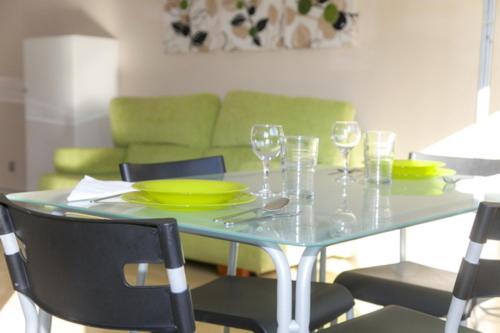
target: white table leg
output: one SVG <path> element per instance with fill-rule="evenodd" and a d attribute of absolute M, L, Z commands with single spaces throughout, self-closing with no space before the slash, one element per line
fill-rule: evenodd
<path fill-rule="evenodd" d="M 137 286 L 143 286 L 146 284 L 146 280 L 149 266 L 148 263 L 140 263 L 138 264 L 137 273 L 137 282 L 136 280 Z"/>
<path fill-rule="evenodd" d="M 52 316 L 48 313 L 41 309 L 39 309 L 38 319 L 39 321 L 39 333 L 50 333 L 51 331 Z"/>
<path fill-rule="evenodd" d="M 237 272 L 237 259 L 238 255 L 239 243 L 235 242 L 230 242 L 230 246 L 228 260 L 227 271 L 227 275 L 230 276 L 236 276 Z M 230 333 L 230 327 L 224 327 L 223 332 L 226 333 Z"/>
<path fill-rule="evenodd" d="M 298 332 L 303 333 L 309 333 L 310 314 L 311 302 L 311 281 L 313 265 L 315 264 L 318 253 L 321 249 L 320 247 L 316 247 L 312 248 L 306 248 L 303 253 L 299 265 L 296 284 L 295 320 L 298 325 Z"/>
<path fill-rule="evenodd" d="M 326 247 L 324 248 L 322 248 L 320 254 L 320 258 L 319 281 L 321 282 L 326 282 L 326 273 L 327 255 L 327 251 Z"/>
<path fill-rule="evenodd" d="M 238 255 L 239 243 L 235 242 L 231 242 L 230 244 L 229 255 L 228 260 L 227 275 L 232 276 L 236 276 L 237 270 L 237 261 Z"/>
<path fill-rule="evenodd" d="M 36 306 L 30 298 L 21 293 L 17 293 L 19 298 L 25 319 L 25 333 L 38 333 L 39 326 L 38 323 L 38 312 Z"/>
<path fill-rule="evenodd" d="M 400 262 L 406 261 L 407 240 L 407 229 L 403 228 L 405 229 L 400 229 Z"/>
<path fill-rule="evenodd" d="M 263 246 L 263 248 L 271 257 L 276 267 L 277 281 L 277 311 L 278 333 L 288 333 L 294 331 L 292 316 L 292 287 L 291 272 L 289 264 L 285 254 L 278 245 Z M 309 276 L 309 283 L 310 281 L 310 274 Z"/>

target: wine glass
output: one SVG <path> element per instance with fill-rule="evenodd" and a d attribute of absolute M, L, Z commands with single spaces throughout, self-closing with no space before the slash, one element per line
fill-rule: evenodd
<path fill-rule="evenodd" d="M 260 124 L 258 125 L 254 125 L 251 130 L 251 140 L 253 151 L 258 158 L 262 161 L 263 167 L 263 185 L 261 190 L 255 194 L 259 196 L 264 197 L 270 197 L 272 194 L 269 183 L 270 161 L 275 158 L 276 158 L 282 153 L 282 149 L 284 137 L 283 129 L 281 125 Z"/>
<path fill-rule="evenodd" d="M 333 127 L 332 134 L 331 138 L 333 143 L 338 147 L 344 157 L 343 176 L 345 180 L 349 179 L 349 170 L 348 166 L 349 162 L 349 154 L 352 148 L 359 144 L 361 137 L 361 133 L 359 125 L 356 121 L 336 121 Z"/>

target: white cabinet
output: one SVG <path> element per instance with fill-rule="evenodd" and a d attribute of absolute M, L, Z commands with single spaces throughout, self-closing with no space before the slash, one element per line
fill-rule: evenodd
<path fill-rule="evenodd" d="M 111 146 L 111 137 L 108 120 L 108 108 L 110 100 L 118 94 L 118 41 L 108 38 L 74 35 L 63 36 L 26 39 L 23 48 L 24 80 L 26 91 L 25 99 L 26 141 L 26 159 L 27 189 L 35 189 L 40 176 L 53 171 L 52 156 L 55 149 L 60 147 L 83 146 Z"/>

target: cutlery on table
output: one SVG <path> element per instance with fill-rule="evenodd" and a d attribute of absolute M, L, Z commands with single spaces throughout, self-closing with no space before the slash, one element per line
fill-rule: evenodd
<path fill-rule="evenodd" d="M 291 213 L 279 213 L 275 214 L 263 215 L 253 217 L 239 220 L 228 220 L 224 221 L 224 226 L 227 227 L 231 227 L 238 224 L 244 224 L 253 222 L 257 222 L 267 220 L 272 220 L 281 218 L 285 218 L 294 217 L 300 214 L 301 213 L 300 209 L 299 211 Z"/>
<path fill-rule="evenodd" d="M 271 201 L 267 203 L 262 207 L 258 207 L 232 214 L 215 218 L 214 217 L 214 222 L 225 222 L 239 216 L 248 214 L 253 213 L 257 214 L 257 216 L 261 215 L 265 213 L 271 213 L 279 210 L 286 206 L 289 202 L 288 198 L 281 197 L 275 200 Z"/>
<path fill-rule="evenodd" d="M 348 170 L 349 175 L 350 174 L 362 171 L 364 169 L 360 168 L 351 168 L 349 169 Z M 329 173 L 327 174 L 329 175 L 336 175 L 344 172 L 344 170 L 342 169 L 337 169 Z"/>

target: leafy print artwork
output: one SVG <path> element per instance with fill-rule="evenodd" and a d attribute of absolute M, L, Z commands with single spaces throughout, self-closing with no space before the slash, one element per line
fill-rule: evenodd
<path fill-rule="evenodd" d="M 226 50 L 247 49 L 277 48 L 280 42 L 281 34 L 280 18 L 283 10 L 282 0 L 222 0 L 221 12 L 221 18 L 222 28 L 224 35 L 227 39 Z"/>
<path fill-rule="evenodd" d="M 353 13 L 349 10 L 349 5 L 352 1 L 344 0 L 285 0 L 286 4 L 285 22 L 283 32 L 284 43 L 287 48 L 307 48 L 330 47 L 338 46 L 352 41 L 353 37 L 354 25 L 357 14 Z"/>
<path fill-rule="evenodd" d="M 353 0 L 166 0 L 164 11 L 166 26 L 166 35 L 165 44 L 167 53 L 202 52 L 220 50 L 229 51 L 286 48 L 310 48 L 339 46 L 352 41 L 357 15 L 352 9 Z"/>
<path fill-rule="evenodd" d="M 218 6 L 218 0 L 167 0 L 165 6 L 164 14 L 167 25 L 167 37 L 165 41 L 166 50 L 170 53 L 186 52 L 190 51 L 195 52 L 203 52 L 215 50 L 221 48 L 223 41 L 222 35 L 219 29 Z"/>

